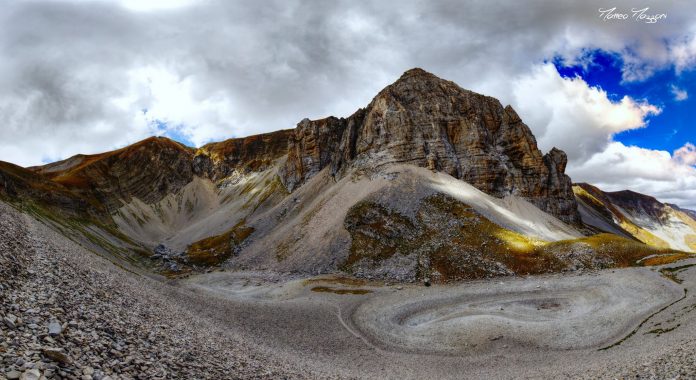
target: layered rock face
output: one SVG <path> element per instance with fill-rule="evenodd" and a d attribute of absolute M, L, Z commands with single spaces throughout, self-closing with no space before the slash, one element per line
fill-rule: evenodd
<path fill-rule="evenodd" d="M 245 172 L 264 170 L 270 167 L 275 160 L 285 155 L 288 151 L 288 141 L 294 130 L 281 130 L 275 132 L 225 140 L 208 144 L 200 148 L 193 162 L 195 174 L 204 177 L 208 177 L 214 180 L 224 178 L 232 174 L 235 170 Z"/>
<path fill-rule="evenodd" d="M 287 153 L 289 137 L 292 131 L 285 130 L 271 133 L 232 139 L 206 145 L 199 149 L 190 148 L 163 137 L 152 137 L 119 150 L 95 155 L 78 155 L 62 161 L 39 167 L 30 168 L 26 172 L 38 181 L 47 181 L 91 201 L 96 205 L 102 206 L 111 213 L 135 197 L 148 204 L 156 203 L 168 194 L 175 193 L 193 180 L 194 176 L 218 180 L 229 176 L 236 171 L 243 173 L 267 169 L 279 158 Z"/>
<path fill-rule="evenodd" d="M 498 100 L 462 89 L 453 82 L 443 80 L 420 69 L 412 69 L 403 74 L 401 78 L 380 92 L 365 109 L 361 109 L 346 119 L 329 118 L 315 121 L 304 120 L 299 124 L 289 142 L 288 160 L 280 172 L 282 182 L 291 192 L 324 167 L 330 166 L 333 175 L 340 177 L 350 169 L 372 170 L 391 163 L 406 163 L 441 171 L 468 182 L 484 192 L 498 197 L 517 195 L 527 199 L 542 209 L 569 223 L 578 224 L 580 220 L 570 178 L 564 174 L 567 158 L 562 151 L 555 149 L 545 155 L 540 152 L 533 134 L 510 106 L 504 107 Z"/>
<path fill-rule="evenodd" d="M 281 180 L 290 192 L 312 177 L 325 167 L 335 162 L 339 152 L 338 147 L 349 120 L 331 117 L 313 121 L 304 118 L 297 126 L 289 140 L 287 161 L 280 171 Z"/>
<path fill-rule="evenodd" d="M 193 177 L 191 162 L 193 155 L 191 149 L 169 139 L 153 137 L 119 150 L 91 156 L 83 156 L 81 160 L 67 159 L 71 164 L 61 170 L 51 171 L 49 175 L 53 181 L 62 185 L 87 199 L 90 199 L 105 206 L 109 211 L 113 211 L 132 198 L 136 197 L 147 203 L 156 202 L 169 193 L 176 191 L 191 181 Z"/>

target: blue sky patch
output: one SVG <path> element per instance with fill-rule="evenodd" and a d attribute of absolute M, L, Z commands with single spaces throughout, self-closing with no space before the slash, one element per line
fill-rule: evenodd
<path fill-rule="evenodd" d="M 591 86 L 600 88 L 607 92 L 608 99 L 619 102 L 626 94 L 637 101 L 645 100 L 663 109 L 661 114 L 648 117 L 648 125 L 644 128 L 618 133 L 613 139 L 628 145 L 635 145 L 651 149 L 665 150 L 671 152 L 687 143 L 696 141 L 696 133 L 690 113 L 696 105 L 696 74 L 693 70 L 677 74 L 672 68 L 660 70 L 644 81 L 627 82 L 622 80 L 622 68 L 624 63 L 619 55 L 599 50 L 587 51 L 582 64 L 568 65 L 558 57 L 552 61 L 562 77 L 580 77 Z M 676 99 L 678 91 L 685 91 L 686 99 L 682 100 Z"/>
<path fill-rule="evenodd" d="M 190 147 L 194 147 L 194 144 L 187 135 L 185 135 L 182 131 L 186 130 L 185 126 L 180 124 L 176 125 L 171 124 L 166 121 L 156 119 L 149 122 L 159 130 L 162 131 L 162 135 L 185 145 Z"/>

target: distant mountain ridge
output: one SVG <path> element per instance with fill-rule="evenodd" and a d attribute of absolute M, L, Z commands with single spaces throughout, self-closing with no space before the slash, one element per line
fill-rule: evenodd
<path fill-rule="evenodd" d="M 54 226 L 59 231 L 103 254 L 172 276 L 211 267 L 309 273 L 340 272 L 354 276 L 399 281 L 433 280 L 445 281 L 501 275 L 543 273 L 566 270 L 645 264 L 681 259 L 694 247 L 691 235 L 683 226 L 696 225 L 689 212 L 659 203 L 655 199 L 631 192 L 606 193 L 587 184 L 574 185 L 565 172 L 568 157 L 556 147 L 546 154 L 539 151 L 534 136 L 512 108 L 495 99 L 471 92 L 421 69 L 411 69 L 379 93 L 368 105 L 346 118 L 304 119 L 293 129 L 211 143 L 199 148 L 188 147 L 163 137 L 153 137 L 118 150 L 94 155 L 79 155 L 54 163 L 27 169 L 0 162 L 0 197 Z"/>
<path fill-rule="evenodd" d="M 690 210 L 682 209 L 675 205 L 660 202 L 654 197 L 628 190 L 613 192 L 605 192 L 591 185 L 584 183 L 574 185 L 574 190 L 578 201 L 583 222 L 604 231 L 631 236 L 644 243 L 655 247 L 670 248 L 688 251 L 696 251 L 696 213 Z"/>

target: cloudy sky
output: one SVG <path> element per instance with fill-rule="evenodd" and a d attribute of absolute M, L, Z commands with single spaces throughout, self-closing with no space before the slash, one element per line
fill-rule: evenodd
<path fill-rule="evenodd" d="M 512 1 L 492 6 L 490 1 L 360 1 L 256 1 L 132 0 L 110 1 L 17 0 L 4 2 L 0 12 L 0 159 L 26 166 L 50 162 L 79 153 L 95 153 L 127 145 L 151 135 L 165 135 L 195 147 L 210 141 L 293 127 L 303 117 L 348 116 L 409 68 L 421 67 L 469 89 L 499 98 L 505 104 L 512 104 L 536 135 L 543 151 L 557 145 L 570 155 L 569 173 L 575 181 L 588 181 L 608 190 L 631 189 L 696 209 L 696 129 L 693 121 L 696 99 L 696 1 Z M 602 18 L 599 10 L 617 7 L 611 14 L 627 14 L 627 19 Z M 650 15 L 666 14 L 650 23 Z"/>

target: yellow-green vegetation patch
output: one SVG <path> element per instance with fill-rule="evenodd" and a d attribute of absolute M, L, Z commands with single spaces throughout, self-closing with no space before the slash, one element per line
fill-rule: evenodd
<path fill-rule="evenodd" d="M 249 237 L 254 232 L 254 228 L 246 226 L 244 221 L 240 221 L 237 225 L 225 233 L 203 239 L 189 245 L 186 251 L 186 255 L 189 263 L 196 265 L 211 266 L 219 265 L 233 255 L 238 250 L 241 243 Z"/>
<path fill-rule="evenodd" d="M 667 248 L 670 246 L 667 242 L 648 231 L 640 227 L 629 221 L 625 220 L 619 223 L 622 228 L 633 236 L 637 239 L 646 244 L 654 247 L 661 248 Z"/>
<path fill-rule="evenodd" d="M 311 289 L 312 292 L 317 292 L 332 293 L 342 295 L 348 294 L 355 295 L 362 295 L 372 293 L 372 291 L 365 289 L 355 289 L 335 288 L 324 286 L 318 286 Z"/>
<path fill-rule="evenodd" d="M 685 243 L 692 251 L 696 252 L 696 235 L 687 235 L 685 238 Z"/>
<path fill-rule="evenodd" d="M 574 245 L 584 245 L 591 249 L 595 257 L 603 257 L 611 260 L 613 267 L 620 267 L 637 266 L 642 258 L 652 255 L 663 255 L 681 252 L 663 248 L 657 248 L 635 241 L 624 238 L 613 234 L 604 233 L 578 239 L 566 240 L 550 243 L 543 248 L 546 249 L 564 250 L 569 249 Z"/>
<path fill-rule="evenodd" d="M 647 266 L 654 266 L 670 264 L 678 261 L 694 257 L 695 256 L 685 253 L 673 253 L 671 254 L 657 255 L 640 260 L 640 264 Z"/>
<path fill-rule="evenodd" d="M 575 185 L 572 188 L 572 189 L 575 195 L 581 198 L 586 201 L 588 201 L 600 207 L 605 207 L 604 203 L 588 192 L 583 188 L 581 186 Z"/>

